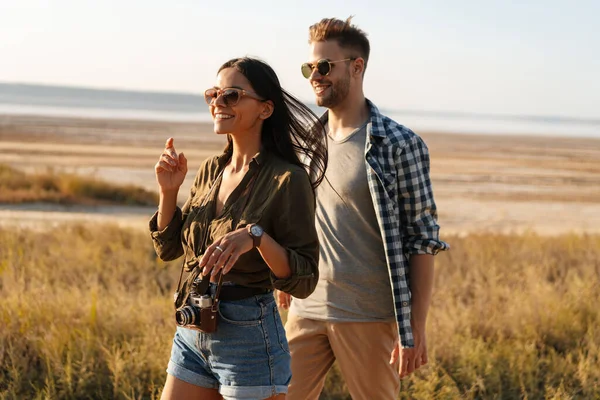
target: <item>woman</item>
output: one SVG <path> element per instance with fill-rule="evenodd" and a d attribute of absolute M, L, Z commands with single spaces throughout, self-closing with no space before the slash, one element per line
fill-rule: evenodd
<path fill-rule="evenodd" d="M 176 299 L 176 307 L 186 307 L 192 297 L 208 293 L 215 302 L 215 293 L 219 290 L 216 331 L 209 333 L 183 326 L 193 319 L 194 312 L 184 316 L 180 312 L 162 399 L 194 398 L 201 399 L 284 399 L 291 376 L 289 349 L 273 295 L 274 288 L 300 298 L 307 297 L 315 288 L 318 277 L 318 241 L 314 223 L 315 204 L 314 189 L 323 177 L 327 161 L 324 130 L 317 117 L 304 105 L 282 89 L 274 71 L 264 62 L 249 57 L 229 60 L 219 70 L 215 87 L 206 90 L 205 95 L 217 134 L 227 134 L 228 143 L 223 154 L 209 159 L 200 167 L 185 205 L 180 210 L 176 205 L 178 191 L 187 173 L 187 161 L 183 153 L 177 154 L 172 139 L 168 139 L 155 171 L 160 190 L 159 208 L 149 224 L 156 252 L 162 260 L 173 260 L 185 254 L 184 264 L 190 275 Z M 304 165 L 311 165 L 312 183 Z M 202 313 L 198 318 L 203 325 L 207 320 Z"/>

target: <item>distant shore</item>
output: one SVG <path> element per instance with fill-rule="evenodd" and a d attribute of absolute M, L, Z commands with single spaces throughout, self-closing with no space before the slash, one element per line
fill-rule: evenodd
<path fill-rule="evenodd" d="M 600 139 L 578 139 L 559 137 L 484 135 L 453 133 L 417 132 L 423 137 L 431 152 L 431 173 L 442 233 L 499 232 L 519 232 L 530 230 L 545 234 L 557 234 L 567 232 L 600 232 Z M 221 152 L 225 144 L 225 137 L 214 134 L 211 123 L 200 123 L 68 118 L 15 115 L 0 115 L 0 162 L 25 171 L 39 171 L 47 168 L 101 178 L 114 183 L 133 184 L 156 191 L 153 168 L 168 137 L 174 137 L 177 150 L 187 155 L 190 170 L 180 193 L 180 202 L 184 201 L 197 169 L 207 157 Z M 0 210 L 0 224 L 18 224 L 19 216 L 54 215 L 56 220 L 70 220 L 74 216 L 85 218 L 86 213 L 53 209 L 52 214 L 3 206 Z M 147 216 L 132 208 L 131 214 L 107 210 L 90 210 L 89 215 L 104 215 L 103 221 L 125 220 L 132 226 L 146 227 Z"/>
<path fill-rule="evenodd" d="M 57 116 L 63 118 L 73 117 L 145 120 L 160 121 L 199 122 L 209 122 L 210 118 L 204 99 L 198 88 L 189 88 L 194 92 L 165 92 L 91 88 L 87 87 L 0 82 L 0 114 L 9 115 L 36 115 Z M 393 107 L 389 108 L 382 104 L 377 104 L 384 114 L 417 131 L 456 132 L 475 134 L 532 135 L 541 136 L 600 137 L 600 118 L 596 115 L 570 115 L 558 114 L 552 115 L 503 113 L 478 110 L 454 110 L 410 109 Z M 304 103 L 319 115 L 324 109 L 316 106 L 313 99 L 305 99 Z"/>

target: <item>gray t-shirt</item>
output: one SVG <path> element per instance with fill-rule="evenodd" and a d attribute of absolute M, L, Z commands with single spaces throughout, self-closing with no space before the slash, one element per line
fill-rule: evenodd
<path fill-rule="evenodd" d="M 317 200 L 316 219 L 317 231 L 320 243 L 319 280 L 315 290 L 307 299 L 293 299 L 290 311 L 302 317 L 319 320 L 364 322 L 371 321 L 394 320 L 394 307 L 390 281 L 382 239 L 368 185 L 364 156 L 366 129 L 366 124 L 339 142 L 328 137 L 329 161 L 325 179 L 317 189 L 316 196 Z"/>

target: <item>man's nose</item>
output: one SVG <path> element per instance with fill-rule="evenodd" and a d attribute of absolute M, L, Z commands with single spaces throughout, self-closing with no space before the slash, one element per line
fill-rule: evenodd
<path fill-rule="evenodd" d="M 311 74 L 309 77 L 309 81 L 316 81 L 321 79 L 322 77 L 322 75 L 318 72 L 318 68 L 314 67 L 316 68 L 312 68 Z"/>

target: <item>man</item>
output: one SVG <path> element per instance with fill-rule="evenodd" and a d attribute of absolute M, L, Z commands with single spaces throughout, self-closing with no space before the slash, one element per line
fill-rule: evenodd
<path fill-rule="evenodd" d="M 351 23 L 351 17 L 346 22 L 336 19 L 324 19 L 309 28 L 310 61 L 302 66 L 302 72 L 313 87 L 317 104 L 328 109 L 323 119 L 328 131 L 329 161 L 325 181 L 317 189 L 317 227 L 321 246 L 319 268 L 320 278 L 315 292 L 307 299 L 292 299 L 281 292 L 277 297 L 281 308 L 290 308 L 286 329 L 292 360 L 292 378 L 287 399 L 295 400 L 318 399 L 328 371 L 336 359 L 353 399 L 395 399 L 399 390 L 399 380 L 428 362 L 425 329 L 433 282 L 433 255 L 450 247 L 438 238 L 437 213 L 430 182 L 428 149 L 420 137 L 405 127 L 382 115 L 363 93 L 363 78 L 369 57 L 370 47 L 366 34 Z"/>

